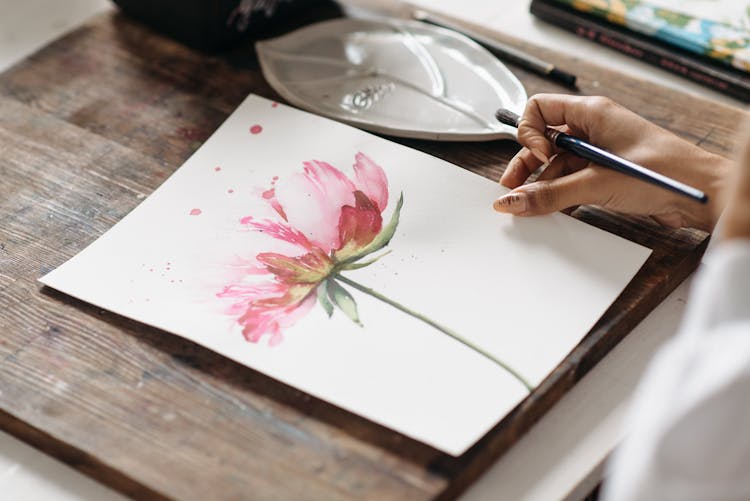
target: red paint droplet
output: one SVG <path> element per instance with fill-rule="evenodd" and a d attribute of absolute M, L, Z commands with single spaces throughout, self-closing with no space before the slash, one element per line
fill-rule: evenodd
<path fill-rule="evenodd" d="M 234 190 L 233 189 L 229 189 L 226 191 L 230 194 L 234 193 Z"/>
<path fill-rule="evenodd" d="M 262 132 L 262 126 L 256 124 L 251 127 L 250 130 L 251 133 L 256 135 Z"/>
<path fill-rule="evenodd" d="M 252 216 L 246 216 L 240 219 L 240 224 L 248 224 L 253 220 Z"/>
<path fill-rule="evenodd" d="M 189 214 L 192 216 L 196 216 L 201 214 L 202 213 L 201 209 L 195 208 L 191 210 Z"/>
<path fill-rule="evenodd" d="M 276 102 L 272 102 L 271 106 L 274 108 L 278 107 L 278 104 L 280 103 Z"/>
<path fill-rule="evenodd" d="M 214 169 L 215 172 L 217 172 L 221 171 L 221 167 L 220 166 L 216 166 Z"/>

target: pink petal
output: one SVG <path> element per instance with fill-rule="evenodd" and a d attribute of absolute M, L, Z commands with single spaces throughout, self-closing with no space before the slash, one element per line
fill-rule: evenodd
<path fill-rule="evenodd" d="M 356 207 L 347 206 L 343 207 L 339 224 L 341 246 L 335 253 L 336 258 L 345 259 L 353 255 L 372 241 L 382 228 L 382 216 L 375 204 L 361 191 L 355 191 Z"/>
<path fill-rule="evenodd" d="M 350 179 L 339 170 L 327 163 L 318 161 L 304 162 L 304 171 L 279 181 L 276 187 L 275 194 L 291 226 L 299 230 L 314 244 L 326 253 L 340 246 L 338 226 L 342 206 L 355 204 L 353 192 L 356 188 Z"/>
<path fill-rule="evenodd" d="M 262 198 L 268 201 L 272 208 L 286 221 L 287 217 L 281 205 L 277 199 L 275 193 L 275 188 L 270 188 L 262 193 Z"/>
<path fill-rule="evenodd" d="M 251 303 L 259 300 L 277 297 L 284 294 L 288 288 L 281 284 L 271 282 L 251 285 L 243 284 L 233 284 L 225 286 L 223 290 L 215 295 L 218 298 L 235 300 L 228 308 L 227 313 L 233 316 L 243 314 Z"/>
<path fill-rule="evenodd" d="M 310 242 L 306 236 L 296 229 L 285 223 L 267 220 L 258 221 L 254 220 L 249 217 L 246 217 L 241 219 L 241 223 L 250 226 L 256 230 L 260 231 L 276 239 L 281 240 L 299 246 L 308 251 L 315 251 L 315 246 Z"/>
<path fill-rule="evenodd" d="M 360 152 L 355 157 L 355 161 L 354 170 L 357 187 L 375 203 L 381 212 L 386 208 L 389 196 L 388 189 L 388 183 L 386 175 L 382 168 L 371 160 L 368 156 Z"/>
<path fill-rule="evenodd" d="M 216 296 L 226 298 L 233 298 L 238 300 L 230 307 L 229 313 L 234 315 L 241 313 L 237 321 L 243 327 L 242 332 L 246 340 L 254 343 L 259 342 L 264 335 L 269 335 L 269 344 L 273 346 L 278 345 L 282 339 L 282 331 L 293 325 L 312 308 L 315 303 L 314 285 L 307 287 L 286 287 L 280 284 L 273 283 L 256 286 L 244 286 L 236 285 L 227 287 Z"/>

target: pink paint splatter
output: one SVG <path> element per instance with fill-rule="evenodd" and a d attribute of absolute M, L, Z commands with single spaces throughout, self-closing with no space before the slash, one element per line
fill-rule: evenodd
<path fill-rule="evenodd" d="M 223 169 L 219 166 L 216 166 L 214 169 L 215 172 L 218 172 L 222 170 Z"/>
<path fill-rule="evenodd" d="M 262 132 L 263 129 L 261 125 L 256 124 L 251 127 L 250 128 L 250 133 L 256 135 Z"/>
<path fill-rule="evenodd" d="M 278 104 L 280 103 L 276 102 L 272 102 L 271 106 L 274 108 L 278 107 Z"/>
<path fill-rule="evenodd" d="M 227 193 L 231 194 L 234 193 L 234 190 L 230 188 L 230 189 L 227 190 Z"/>
<path fill-rule="evenodd" d="M 201 209 L 195 208 L 190 211 L 189 215 L 194 216 L 200 215 L 202 213 Z"/>
<path fill-rule="evenodd" d="M 245 225 L 249 224 L 253 221 L 253 217 L 251 216 L 246 216 L 240 219 L 240 224 Z"/>

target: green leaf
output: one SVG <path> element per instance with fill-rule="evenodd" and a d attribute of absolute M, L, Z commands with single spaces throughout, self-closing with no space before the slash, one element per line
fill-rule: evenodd
<path fill-rule="evenodd" d="M 334 280 L 330 279 L 326 281 L 328 297 L 332 303 L 355 323 L 360 326 L 362 326 L 358 313 L 356 302 L 349 292 L 345 289 L 337 282 Z"/>
<path fill-rule="evenodd" d="M 382 228 L 380 232 L 361 252 L 342 261 L 343 264 L 352 263 L 387 246 L 394 235 L 399 223 L 400 216 L 400 212 L 403 206 L 403 193 L 401 193 L 391 218 L 388 224 Z"/>
<path fill-rule="evenodd" d="M 330 301 L 327 296 L 327 282 L 326 282 L 318 286 L 317 293 L 317 297 L 318 301 L 322 307 L 329 318 L 332 316 L 334 309 L 333 305 Z"/>
<path fill-rule="evenodd" d="M 373 258 L 363 262 L 357 263 L 347 263 L 342 265 L 337 268 L 340 270 L 354 270 L 363 268 L 372 264 L 376 262 L 385 256 L 391 253 L 391 250 L 387 250 L 387 251 Z"/>

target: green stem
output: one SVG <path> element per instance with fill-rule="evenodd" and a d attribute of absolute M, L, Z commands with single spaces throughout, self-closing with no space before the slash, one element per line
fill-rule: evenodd
<path fill-rule="evenodd" d="M 399 310 L 417 319 L 422 321 L 482 355 L 498 365 L 504 369 L 516 379 L 530 392 L 533 390 L 532 385 L 514 369 L 485 350 L 459 335 L 453 331 L 441 325 L 427 317 L 412 310 L 398 303 L 368 287 L 362 285 L 340 274 L 334 274 L 333 278 L 347 284 L 356 289 L 398 309 Z"/>

